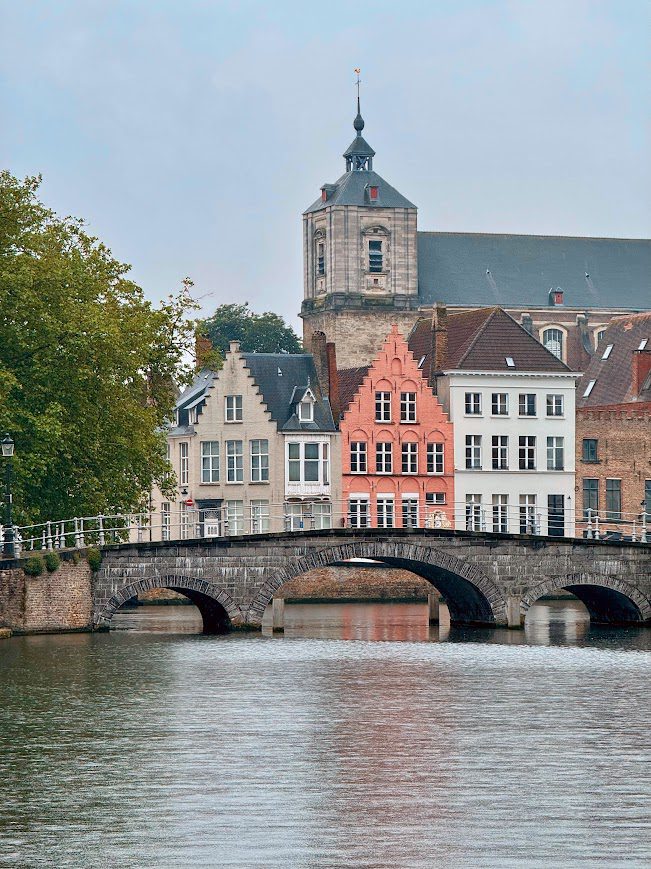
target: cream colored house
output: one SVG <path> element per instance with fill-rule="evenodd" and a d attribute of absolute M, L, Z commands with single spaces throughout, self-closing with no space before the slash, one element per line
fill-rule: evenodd
<path fill-rule="evenodd" d="M 203 370 L 178 399 L 174 423 L 168 434 L 169 459 L 178 479 L 178 498 L 173 502 L 165 500 L 158 494 L 154 496 L 158 539 L 225 536 L 243 534 L 328 528 L 341 523 L 341 477 L 338 435 L 327 395 L 323 394 L 312 355 L 242 353 L 234 341 L 219 372 Z"/>

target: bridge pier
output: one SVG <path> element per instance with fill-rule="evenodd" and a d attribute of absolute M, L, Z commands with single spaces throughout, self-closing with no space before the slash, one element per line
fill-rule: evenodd
<path fill-rule="evenodd" d="M 428 593 L 428 602 L 429 624 L 432 625 L 439 625 L 439 612 L 440 606 L 439 601 L 440 597 L 439 593 L 436 591 Z"/>
<path fill-rule="evenodd" d="M 280 633 L 284 632 L 284 620 L 285 600 L 282 598 L 273 598 L 272 603 L 272 633 Z"/>
<path fill-rule="evenodd" d="M 521 598 L 517 596 L 508 596 L 506 602 L 507 627 L 510 629 L 519 629 L 523 628 L 523 621 L 521 615 Z"/>

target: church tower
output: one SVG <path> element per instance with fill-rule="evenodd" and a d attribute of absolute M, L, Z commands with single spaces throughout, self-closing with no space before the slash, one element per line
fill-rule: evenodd
<path fill-rule="evenodd" d="M 413 312 L 418 306 L 417 239 L 417 208 L 373 170 L 374 151 L 362 136 L 365 124 L 361 114 L 358 92 L 357 114 L 354 120 L 355 137 L 344 153 L 345 172 L 334 184 L 323 184 L 319 197 L 303 214 L 304 297 L 301 313 L 304 323 L 304 345 L 309 350 L 314 331 L 325 332 L 328 341 L 335 341 L 339 364 L 343 366 L 365 364 L 374 357 L 394 322 L 406 333 L 414 321 Z"/>

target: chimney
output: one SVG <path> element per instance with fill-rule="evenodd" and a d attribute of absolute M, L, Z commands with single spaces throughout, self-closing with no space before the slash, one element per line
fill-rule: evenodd
<path fill-rule="evenodd" d="M 632 397 L 638 397 L 643 388 L 646 380 L 651 370 L 651 350 L 637 350 L 633 353 L 632 364 Z"/>
<path fill-rule="evenodd" d="M 589 357 L 593 356 L 595 352 L 589 328 L 589 322 L 588 313 L 584 312 L 583 314 L 578 314 L 576 320 L 582 347 Z"/>
<path fill-rule="evenodd" d="M 558 287 L 555 290 L 552 286 L 549 291 L 548 296 L 548 305 L 551 307 L 558 306 L 562 306 L 564 303 L 564 292 L 562 288 Z"/>
<path fill-rule="evenodd" d="M 338 425 L 340 420 L 341 410 L 339 392 L 338 376 L 336 360 L 336 349 L 334 343 L 328 342 L 326 345 L 327 369 L 328 373 L 328 395 L 334 419 L 336 425 Z"/>
<path fill-rule="evenodd" d="M 198 371 L 205 367 L 206 360 L 213 355 L 213 346 L 211 341 L 206 335 L 196 332 L 195 337 L 195 369 Z"/>
<path fill-rule="evenodd" d="M 315 331 L 312 336 L 310 351 L 313 356 L 315 367 L 321 390 L 324 395 L 328 395 L 328 365 L 326 351 L 326 336 L 324 332 L 320 331 Z"/>
<path fill-rule="evenodd" d="M 447 361 L 448 334 L 447 325 L 447 309 L 444 303 L 437 302 L 434 307 L 432 319 L 432 358 L 431 371 L 434 372 L 444 369 Z"/>
<path fill-rule="evenodd" d="M 521 324 L 526 331 L 533 336 L 533 321 L 531 315 L 526 313 L 521 316 Z"/>

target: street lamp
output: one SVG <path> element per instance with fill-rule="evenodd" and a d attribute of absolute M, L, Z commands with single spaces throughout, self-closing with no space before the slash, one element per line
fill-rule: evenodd
<path fill-rule="evenodd" d="M 3 554 L 8 558 L 13 558 L 15 553 L 12 511 L 11 479 L 12 471 L 12 460 L 14 453 L 14 442 L 10 435 L 6 434 L 0 443 L 2 455 L 3 459 L 7 459 L 5 467 L 5 510 L 6 508 L 3 547 Z"/>

